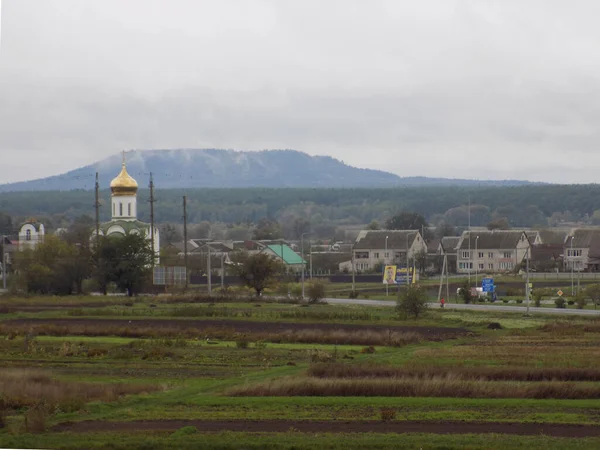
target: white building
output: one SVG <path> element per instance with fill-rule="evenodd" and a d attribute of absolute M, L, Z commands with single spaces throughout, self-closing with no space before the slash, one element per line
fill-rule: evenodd
<path fill-rule="evenodd" d="M 100 225 L 100 235 L 108 236 L 113 235 L 143 234 L 148 240 L 152 240 L 152 235 L 151 224 L 142 222 L 137 219 L 137 197 L 138 183 L 127 173 L 125 159 L 123 156 L 123 160 L 121 172 L 110 182 L 111 194 L 111 206 L 112 220 Z M 157 263 L 160 247 L 160 238 L 158 229 L 155 225 L 153 232 L 153 248 Z"/>
<path fill-rule="evenodd" d="M 19 230 L 18 239 L 18 245 L 19 249 L 32 249 L 39 243 L 44 241 L 45 232 L 45 228 L 43 224 L 38 222 L 33 219 L 29 219 L 29 220 L 22 224 Z"/>

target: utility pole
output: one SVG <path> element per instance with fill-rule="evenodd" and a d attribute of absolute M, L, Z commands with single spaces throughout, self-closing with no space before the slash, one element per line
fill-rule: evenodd
<path fill-rule="evenodd" d="M 188 286 L 188 251 L 187 246 L 188 242 L 187 235 L 187 204 L 186 197 L 184 194 L 183 199 L 183 221 L 184 243 L 184 255 L 185 277 L 185 287 L 187 290 Z"/>
<path fill-rule="evenodd" d="M 384 273 L 384 281 L 385 279 L 385 267 L 387 263 L 388 247 L 388 237 L 390 237 L 386 235 L 385 237 L 385 241 L 384 260 L 384 265 L 383 269 Z M 385 286 L 386 288 L 386 298 L 389 294 L 389 287 L 387 281 Z"/>
<path fill-rule="evenodd" d="M 7 269 L 6 264 L 6 260 L 5 245 L 6 247 L 7 236 L 2 235 L 2 271 L 3 285 L 3 289 L 6 290 L 7 286 L 6 273 Z"/>
<path fill-rule="evenodd" d="M 207 242 L 207 250 L 208 248 L 207 257 L 207 279 L 208 295 L 212 294 L 211 273 L 211 251 L 210 246 Z"/>
<path fill-rule="evenodd" d="M 95 237 L 96 251 L 98 256 L 99 240 L 99 232 L 100 226 L 99 209 L 100 205 L 99 198 L 99 175 L 96 171 L 95 178 L 95 201 L 94 205 L 95 209 L 95 227 L 96 233 Z"/>
<path fill-rule="evenodd" d="M 529 271 L 529 253 L 530 249 L 529 246 L 526 250 L 526 287 L 525 291 L 526 293 L 527 315 L 529 315 L 530 309 L 530 292 Z"/>
<path fill-rule="evenodd" d="M 301 282 L 302 294 L 302 298 L 304 301 L 305 295 L 305 270 L 306 270 L 304 258 L 304 237 L 305 235 L 309 235 L 312 233 L 308 232 L 306 232 L 301 234 L 301 248 L 302 270 Z"/>
<path fill-rule="evenodd" d="M 152 172 L 150 172 L 150 179 L 149 184 L 150 196 L 149 200 L 150 206 L 150 222 L 151 240 L 152 256 L 153 254 L 152 261 L 152 267 L 154 267 L 156 255 L 155 252 L 155 245 L 154 236 L 155 232 L 154 223 L 154 201 L 155 203 L 154 194 L 154 186 Z"/>
<path fill-rule="evenodd" d="M 355 249 L 354 251 L 355 243 L 352 247 L 351 263 L 352 265 L 352 293 L 354 296 L 355 292 Z"/>
<path fill-rule="evenodd" d="M 471 202 L 470 196 L 469 194 L 468 213 L 468 242 L 469 258 L 468 277 L 468 281 L 469 289 L 471 289 L 471 284 L 470 286 L 471 278 L 471 272 L 472 268 L 473 260 L 471 252 L 471 216 L 470 218 Z"/>
<path fill-rule="evenodd" d="M 407 232 L 406 235 L 406 284 L 407 289 L 408 291 L 410 282 L 409 271 L 409 252 L 408 254 L 409 248 L 409 244 L 408 246 L 409 238 L 409 232 Z"/>
<path fill-rule="evenodd" d="M 224 287 L 224 274 L 225 276 L 224 267 L 224 252 L 222 252 L 221 255 L 221 288 L 223 291 Z"/>

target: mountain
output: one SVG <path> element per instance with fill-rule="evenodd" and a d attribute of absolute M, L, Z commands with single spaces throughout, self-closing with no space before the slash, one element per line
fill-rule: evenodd
<path fill-rule="evenodd" d="M 274 188 L 297 187 L 329 188 L 336 187 L 377 187 L 453 185 L 513 186 L 531 184 L 526 181 L 509 180 L 501 181 L 485 181 L 416 177 L 402 177 L 382 171 L 352 167 L 334 158 L 326 156 L 312 156 L 295 150 L 270 150 L 251 152 L 211 149 L 176 149 L 172 150 L 136 150 L 127 152 L 127 170 L 143 188 L 147 186 L 150 172 L 158 189 L 183 188 L 223 188 L 268 187 Z M 93 189 L 95 173 L 99 173 L 100 188 L 106 188 L 120 170 L 121 156 L 115 155 L 98 162 L 63 174 L 34 180 L 0 185 L 0 192 Z"/>

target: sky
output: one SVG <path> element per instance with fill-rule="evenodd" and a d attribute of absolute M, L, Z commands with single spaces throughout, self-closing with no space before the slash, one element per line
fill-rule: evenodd
<path fill-rule="evenodd" d="M 403 176 L 491 179 L 523 179 L 561 183 L 599 182 L 600 160 L 600 2 L 593 0 L 233 0 L 0 0 L 0 184 L 62 173 L 128 149 L 177 148 L 224 148 L 240 150 L 295 149 L 314 155 L 330 155 L 356 167 L 385 170 Z"/>

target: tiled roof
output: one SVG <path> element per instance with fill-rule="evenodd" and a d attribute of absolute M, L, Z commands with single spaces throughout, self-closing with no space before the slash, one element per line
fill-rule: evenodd
<path fill-rule="evenodd" d="M 514 249 L 523 235 L 523 231 L 507 230 L 479 230 L 477 231 L 464 231 L 460 243 L 460 249 L 468 249 L 470 240 L 470 248 L 487 249 Z"/>
<path fill-rule="evenodd" d="M 359 233 L 354 247 L 355 250 L 370 249 L 384 249 L 385 247 L 386 236 L 388 237 L 387 244 L 387 249 L 400 250 L 406 250 L 407 240 L 408 238 L 408 245 L 411 246 L 416 236 L 420 239 L 420 233 L 415 230 L 364 230 Z"/>

